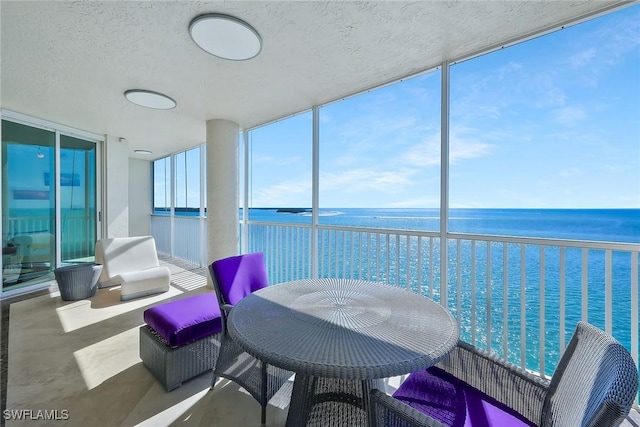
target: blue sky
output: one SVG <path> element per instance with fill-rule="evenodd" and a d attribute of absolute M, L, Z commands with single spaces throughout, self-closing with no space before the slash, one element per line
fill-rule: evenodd
<path fill-rule="evenodd" d="M 451 67 L 450 162 L 450 207 L 490 208 L 640 208 L 640 6 L 635 6 L 520 44 L 456 64 Z M 376 207 L 431 208 L 439 207 L 440 177 L 440 69 L 359 95 L 320 108 L 320 208 Z M 251 131 L 251 188 L 250 207 L 311 206 L 311 111 Z"/>

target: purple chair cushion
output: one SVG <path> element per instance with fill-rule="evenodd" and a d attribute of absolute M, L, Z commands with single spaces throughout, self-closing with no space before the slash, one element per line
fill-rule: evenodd
<path fill-rule="evenodd" d="M 144 321 L 172 346 L 178 346 L 186 344 L 212 334 L 220 332 L 222 328 L 220 310 L 215 293 L 206 293 L 158 305 L 145 310 L 143 315 Z"/>
<path fill-rule="evenodd" d="M 433 367 L 425 370 L 412 373 L 392 396 L 397 399 L 438 421 L 450 427 L 521 427 L 525 426 L 532 427 L 536 425 L 508 407 L 439 368 Z"/>
<path fill-rule="evenodd" d="M 262 252 L 257 252 L 243 255 L 230 257 L 218 260 L 212 263 L 211 268 L 218 286 L 223 301 L 228 304 L 235 305 L 246 296 L 255 291 L 268 286 L 268 281 Z"/>

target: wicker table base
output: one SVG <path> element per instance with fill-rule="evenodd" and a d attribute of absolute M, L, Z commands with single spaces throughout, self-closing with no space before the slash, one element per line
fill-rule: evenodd
<path fill-rule="evenodd" d="M 367 419 L 369 400 L 369 393 L 372 388 L 384 390 L 384 383 L 382 379 L 370 380 L 349 380 L 297 375 L 292 393 L 291 402 L 286 427 L 304 426 L 309 427 L 324 427 L 328 425 L 356 427 L 366 427 L 368 423 Z"/>

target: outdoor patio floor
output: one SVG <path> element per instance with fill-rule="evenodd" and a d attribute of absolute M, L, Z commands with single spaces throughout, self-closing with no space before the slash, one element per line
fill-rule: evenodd
<path fill-rule="evenodd" d="M 260 405 L 233 382 L 219 380 L 214 389 L 210 390 L 211 372 L 207 372 L 185 383 L 174 391 L 166 392 L 142 363 L 138 355 L 139 328 L 143 323 L 142 314 L 145 309 L 160 302 L 202 292 L 212 292 L 207 286 L 207 270 L 177 259 L 164 258 L 160 261 L 172 270 L 172 287 L 167 293 L 121 302 L 117 288 L 102 289 L 90 300 L 62 302 L 56 287 L 29 297 L 14 298 L 2 302 L 2 410 L 32 410 L 35 417 L 38 410 L 68 411 L 68 420 L 53 422 L 58 425 L 91 426 L 165 426 L 170 425 L 193 426 L 260 426 Z M 267 411 L 267 426 L 284 426 L 292 380 L 271 401 Z M 2 417 L 1 425 L 14 426 L 52 425 L 52 420 L 6 420 Z M 634 411 L 624 425 L 628 427 L 640 427 L 640 414 Z M 387 381 L 387 392 L 392 392 L 399 383 L 400 377 Z"/>

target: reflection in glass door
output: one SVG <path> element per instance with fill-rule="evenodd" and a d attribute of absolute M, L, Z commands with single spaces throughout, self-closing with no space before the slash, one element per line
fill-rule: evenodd
<path fill-rule="evenodd" d="M 3 260 L 2 265 L 3 291 L 25 286 L 39 280 L 52 278 L 56 260 L 55 241 L 55 185 L 51 179 L 55 172 L 55 133 L 51 131 L 2 120 L 2 236 Z"/>
<path fill-rule="evenodd" d="M 53 271 L 57 266 L 72 263 L 90 263 L 94 261 L 94 248 L 97 236 L 97 157 L 97 148 L 95 140 L 87 140 L 74 136 L 63 134 L 61 130 L 45 129 L 20 122 L 2 119 L 2 245 L 3 249 L 2 266 L 2 292 L 12 291 L 54 279 Z"/>
<path fill-rule="evenodd" d="M 96 144 L 92 142 L 65 135 L 60 135 L 60 173 L 61 257 L 62 263 L 94 262 L 94 250 L 96 239 Z"/>

